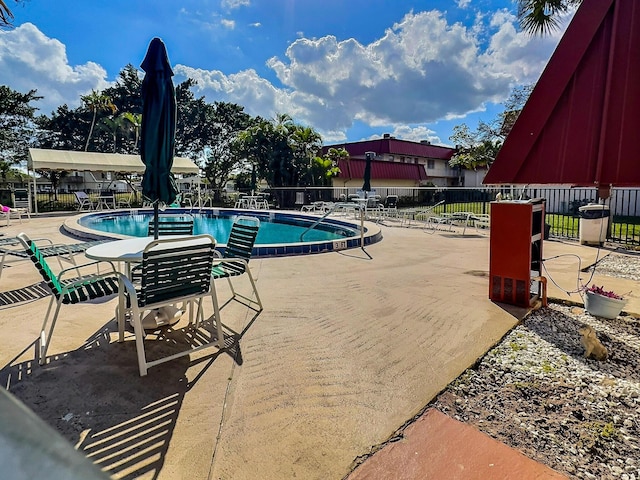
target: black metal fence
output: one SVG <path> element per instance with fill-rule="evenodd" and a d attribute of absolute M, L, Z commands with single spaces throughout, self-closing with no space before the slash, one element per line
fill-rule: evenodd
<path fill-rule="evenodd" d="M 446 187 L 384 187 L 374 187 L 374 192 L 384 200 L 388 195 L 396 195 L 398 199 L 397 205 L 400 210 L 404 209 L 431 206 L 443 201 L 438 207 L 439 212 L 451 213 L 461 211 L 470 211 L 476 213 L 490 213 L 491 202 L 499 195 L 505 200 L 513 200 L 543 197 L 546 201 L 546 223 L 550 225 L 550 236 L 571 239 L 579 239 L 580 207 L 589 203 L 598 203 L 597 188 L 569 188 L 562 186 Z M 607 240 L 613 242 L 631 246 L 640 245 L 640 189 L 629 189 L 613 188 L 610 198 L 603 202 L 610 211 Z M 266 190 L 273 208 L 284 209 L 297 209 L 317 201 L 339 201 L 347 199 L 349 195 L 359 193 L 357 188 L 349 187 L 288 187 Z M 60 211 L 72 211 L 78 207 L 74 193 L 38 193 L 37 198 L 39 212 Z M 202 191 L 199 205 L 197 192 L 188 192 L 183 196 L 189 200 L 182 205 L 233 207 L 237 193 Z M 115 192 L 116 199 L 129 197 L 132 208 L 143 206 L 140 192 L 128 193 Z"/>

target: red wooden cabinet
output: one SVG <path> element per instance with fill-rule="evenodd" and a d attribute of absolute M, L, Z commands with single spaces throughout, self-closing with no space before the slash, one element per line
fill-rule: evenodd
<path fill-rule="evenodd" d="M 533 199 L 524 201 L 504 201 L 491 203 L 490 238 L 490 277 L 489 296 L 490 300 L 529 308 L 541 297 L 542 257 L 545 212 L 544 199 Z"/>

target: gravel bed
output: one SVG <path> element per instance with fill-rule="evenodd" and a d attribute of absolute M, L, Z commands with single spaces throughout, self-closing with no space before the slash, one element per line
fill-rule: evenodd
<path fill-rule="evenodd" d="M 622 254 L 614 252 L 604 257 L 597 262 L 595 267 L 598 274 L 630 279 L 636 281 L 640 281 L 640 256 L 636 255 Z M 594 267 L 592 266 L 588 271 L 592 271 Z"/>
<path fill-rule="evenodd" d="M 430 405 L 455 418 L 471 425 L 528 456 L 571 478 L 640 480 L 640 320 L 631 316 L 620 316 L 612 321 L 592 316 L 579 307 L 552 303 L 547 307 L 533 312 L 473 367 L 466 371 L 443 391 Z M 611 254 L 598 263 L 598 273 L 640 280 L 640 257 Z M 584 325 L 592 326 L 610 354 L 606 362 L 584 358 L 579 328 Z"/>

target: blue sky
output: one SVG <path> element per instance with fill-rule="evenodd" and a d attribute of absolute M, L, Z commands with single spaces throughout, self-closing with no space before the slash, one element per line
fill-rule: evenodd
<path fill-rule="evenodd" d="M 156 0 L 69 1 L 29 0 L 19 5 L 9 2 L 15 16 L 15 28 L 0 30 L 0 83 L 22 92 L 35 88 L 45 98 L 35 104 L 47 115 L 64 102 L 73 108 L 80 105 L 80 95 L 109 86 L 127 63 L 139 67 L 151 39 L 156 36 L 165 41 L 177 83 L 190 76 L 199 82 L 193 93 L 210 101 L 226 101 L 241 104 L 249 114 L 272 118 L 278 113 L 289 113 L 297 122 L 317 129 L 327 144 L 377 138 L 385 132 L 406 140 L 426 140 L 449 146 L 452 127 L 465 122 L 473 129 L 479 120 L 491 121 L 514 86 L 536 82 L 563 32 L 543 38 L 530 36 L 518 31 L 513 0 L 186 0 L 179 2 Z"/>

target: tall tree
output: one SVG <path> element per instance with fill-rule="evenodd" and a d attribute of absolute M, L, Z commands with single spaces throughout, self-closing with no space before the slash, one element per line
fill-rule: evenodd
<path fill-rule="evenodd" d="M 36 95 L 36 90 L 31 90 L 24 94 L 2 85 L 0 89 L 0 169 L 7 172 L 11 165 L 18 164 L 27 160 L 29 146 L 33 146 L 37 129 L 35 121 L 35 112 L 37 108 L 30 103 L 43 98 Z"/>
<path fill-rule="evenodd" d="M 120 112 L 130 112 L 136 114 L 142 114 L 141 86 L 143 77 L 140 71 L 131 64 L 127 64 L 120 72 L 115 84 L 105 89 L 102 93 L 109 97 Z"/>
<path fill-rule="evenodd" d="M 241 168 L 242 159 L 234 146 L 234 141 L 238 134 L 245 129 L 250 123 L 251 118 L 240 105 L 223 102 L 216 102 L 208 108 L 208 115 L 207 144 L 204 148 L 204 162 L 203 166 L 206 177 L 213 189 L 216 200 L 219 200 L 220 193 L 234 172 Z"/>
<path fill-rule="evenodd" d="M 92 93 L 81 97 L 84 107 L 92 113 L 92 119 L 84 150 L 88 151 L 89 142 L 90 142 L 97 119 L 97 114 L 100 112 L 109 112 L 112 114 L 116 114 L 117 108 L 109 96 L 92 89 Z"/>
<path fill-rule="evenodd" d="M 62 149 L 66 150 L 83 151 L 88 133 L 89 123 L 89 115 L 87 111 L 82 108 L 70 109 L 66 104 L 59 107 L 48 117 L 43 115 L 38 117 L 37 121 L 40 128 L 38 143 L 41 148 Z"/>
<path fill-rule="evenodd" d="M 98 128 L 108 134 L 112 143 L 112 152 L 117 154 L 118 148 L 118 134 L 124 130 L 128 127 L 129 123 L 122 115 L 117 116 L 111 116 L 103 118 L 98 125 Z"/>
<path fill-rule="evenodd" d="M 142 118 L 142 114 L 140 113 L 125 112 L 121 114 L 122 118 L 128 122 L 130 128 L 134 133 L 134 144 L 137 152 Z"/>
<path fill-rule="evenodd" d="M 504 103 L 505 110 L 499 114 L 490 122 L 479 121 L 478 128 L 474 132 L 465 124 L 455 126 L 450 139 L 456 146 L 457 150 L 449 163 L 453 167 L 461 167 L 474 170 L 479 167 L 490 166 L 493 162 L 519 114 L 533 89 L 533 85 L 515 87 L 508 98 Z"/>
<path fill-rule="evenodd" d="M 310 171 L 316 166 L 314 159 L 321 141 L 319 135 L 312 130 L 297 124 L 286 114 L 280 114 L 270 121 L 260 118 L 255 119 L 254 124 L 238 135 L 235 146 L 238 152 L 245 157 L 254 170 L 257 177 L 266 180 L 270 187 L 276 187 L 298 186 L 307 183 L 311 175 Z M 291 199 L 292 195 L 286 195 L 280 191 L 279 205 L 287 205 L 293 203 Z"/>
<path fill-rule="evenodd" d="M 544 35 L 558 29 L 560 25 L 559 17 L 573 7 L 580 4 L 583 0 L 517 0 L 518 12 L 518 18 L 521 28 L 532 35 Z"/>
<path fill-rule="evenodd" d="M 339 175 L 340 171 L 338 164 L 340 159 L 349 159 L 349 153 L 344 149 L 329 148 L 326 154 L 322 156 L 317 156 L 313 158 L 309 171 L 307 174 L 307 184 L 314 186 L 331 186 L 331 179 Z"/>
<path fill-rule="evenodd" d="M 70 110 L 66 104 L 59 107 L 53 112 L 50 119 L 43 115 L 37 118 L 37 122 L 40 128 L 38 136 L 38 147 L 43 148 L 66 150 L 82 151 L 88 131 L 88 113 L 81 108 Z M 41 170 L 36 170 L 37 173 L 51 182 L 54 193 L 57 199 L 58 188 L 61 179 L 69 174 L 65 171 Z"/>
<path fill-rule="evenodd" d="M 294 159 L 296 167 L 294 175 L 296 184 L 304 183 L 313 186 L 316 182 L 318 174 L 323 175 L 319 171 L 320 167 L 325 164 L 323 159 L 316 156 L 322 147 L 322 138 L 313 128 L 297 125 L 291 130 L 290 139 L 290 143 L 292 147 Z"/>

